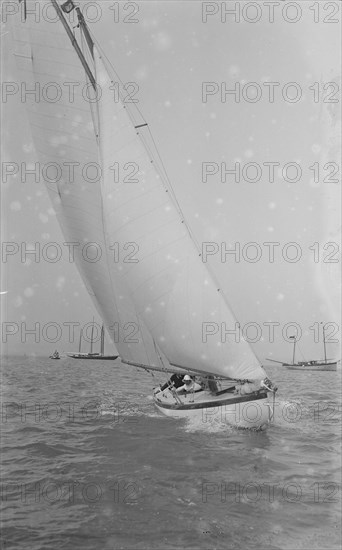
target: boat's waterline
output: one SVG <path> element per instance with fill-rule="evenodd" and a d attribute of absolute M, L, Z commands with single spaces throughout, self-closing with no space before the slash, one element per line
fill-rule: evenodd
<path fill-rule="evenodd" d="M 273 416 L 273 411 L 272 404 L 266 392 L 257 392 L 247 395 L 213 395 L 205 391 L 180 397 L 182 402 L 181 404 L 177 403 L 171 392 L 167 390 L 154 396 L 154 403 L 158 410 L 168 417 L 179 418 L 190 418 L 205 423 L 211 422 L 216 420 L 238 428 L 260 429 L 267 425 L 271 420 Z"/>
<path fill-rule="evenodd" d="M 283 366 L 286 366 L 287 369 L 295 370 L 310 371 L 336 371 L 337 369 L 337 362 L 331 362 L 333 363 L 328 363 L 306 364 L 289 364 L 283 363 Z"/>

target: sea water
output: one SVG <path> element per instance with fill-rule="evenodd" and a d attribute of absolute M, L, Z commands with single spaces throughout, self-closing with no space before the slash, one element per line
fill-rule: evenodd
<path fill-rule="evenodd" d="M 340 393 L 341 372 L 303 372 L 286 370 L 283 366 L 267 367 L 268 376 L 280 387 L 275 402 L 275 422 L 263 431 L 238 430 L 204 416 L 197 421 L 175 420 L 163 416 L 155 410 L 151 397 L 151 388 L 161 380 L 143 371 L 111 361 L 12 357 L 2 361 L 2 537 L 4 549 L 56 550 L 69 549 L 109 550 L 234 549 L 338 549 L 341 543 L 340 506 L 341 502 L 340 455 L 341 412 Z"/>

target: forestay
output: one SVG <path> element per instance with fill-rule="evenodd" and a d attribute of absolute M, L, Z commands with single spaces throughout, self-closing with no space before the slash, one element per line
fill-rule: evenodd
<path fill-rule="evenodd" d="M 214 322 L 219 327 L 223 326 L 230 327 L 233 332 L 236 327 L 236 321 L 228 305 L 207 269 L 191 237 L 170 189 L 158 173 L 139 136 L 139 129 L 135 128 L 127 112 L 127 106 L 113 96 L 113 81 L 100 55 L 95 48 L 96 79 L 102 90 L 101 99 L 98 103 L 99 117 L 99 138 L 101 162 L 103 169 L 103 203 L 106 235 L 110 247 L 117 241 L 123 243 L 134 242 L 137 246 L 137 263 L 118 262 L 110 265 L 113 280 L 117 281 L 134 304 L 139 317 L 143 319 L 158 345 L 172 364 L 239 379 L 263 378 L 265 373 L 247 342 L 233 334 L 227 337 L 225 343 L 220 330 L 214 335 L 209 335 L 205 338 L 204 323 Z M 115 161 L 120 167 L 132 162 L 139 168 L 134 182 L 124 183 L 115 181 L 112 168 Z"/>

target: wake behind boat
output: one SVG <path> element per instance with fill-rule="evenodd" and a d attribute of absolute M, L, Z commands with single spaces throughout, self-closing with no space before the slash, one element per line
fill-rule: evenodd
<path fill-rule="evenodd" d="M 112 338 L 120 354 L 122 366 L 129 365 L 149 371 L 174 372 L 175 367 L 185 374 L 194 372 L 204 378 L 204 386 L 199 391 L 180 393 L 169 390 L 153 396 L 158 411 L 173 417 L 200 415 L 206 410 L 211 414 L 217 409 L 223 421 L 238 427 L 261 428 L 272 419 L 272 403 L 268 400 L 276 391 L 251 346 L 242 336 L 230 335 L 223 343 L 218 333 L 204 340 L 203 327 L 208 320 L 235 329 L 237 322 L 227 298 L 210 266 L 202 261 L 201 247 L 192 232 L 169 180 L 147 123 L 130 97 L 131 90 L 116 88 L 120 92 L 113 97 L 113 86 L 119 84 L 115 70 L 86 24 L 80 7 L 76 7 L 72 0 L 61 3 L 57 0 L 42 0 L 38 5 L 55 11 L 56 19 L 17 18 L 14 28 L 16 43 L 16 60 L 28 90 L 38 85 L 43 90 L 55 83 L 61 90 L 65 84 L 75 83 L 72 102 L 63 93 L 58 102 L 36 101 L 30 93 L 25 103 L 31 126 L 32 136 L 42 164 L 49 163 L 58 166 L 62 176 L 56 180 L 46 179 L 46 184 L 66 241 L 85 244 L 95 243 L 102 253 L 96 262 L 85 261 L 82 248 L 75 247 L 75 262 L 87 289 L 110 335 L 117 329 L 119 338 Z M 131 166 L 136 170 L 129 184 L 113 176 L 113 158 L 119 167 Z M 85 178 L 82 168 L 91 164 L 101 167 L 100 182 Z M 234 384 L 233 394 L 228 388 L 209 389 L 210 377 L 219 378 L 225 383 Z M 121 242 L 124 253 L 118 254 L 113 262 L 113 253 Z M 71 185 L 69 169 L 71 163 L 75 168 Z M 96 105 L 87 99 L 94 93 Z M 75 25 L 75 11 L 78 21 Z"/>

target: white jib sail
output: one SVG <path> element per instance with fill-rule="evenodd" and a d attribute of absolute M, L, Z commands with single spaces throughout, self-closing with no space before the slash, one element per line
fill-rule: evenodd
<path fill-rule="evenodd" d="M 103 202 L 106 239 L 111 247 L 116 242 L 136 244 L 136 263 L 128 263 L 123 260 L 110 264 L 113 279 L 125 290 L 124 295 L 134 303 L 138 317 L 144 320 L 156 343 L 172 364 L 239 379 L 262 379 L 265 373 L 249 344 L 234 333 L 223 338 L 222 325 L 235 331 L 236 321 L 230 309 L 202 260 L 180 215 L 170 189 L 164 184 L 140 139 L 139 134 L 127 113 L 127 108 L 113 93 L 113 83 L 99 54 L 95 49 L 96 79 L 101 88 L 102 96 L 98 103 L 100 152 L 103 175 Z M 112 168 L 115 162 L 122 167 L 131 162 L 138 170 L 134 181 L 116 183 Z M 219 329 L 216 334 L 206 334 L 206 323 L 214 323 Z"/>

